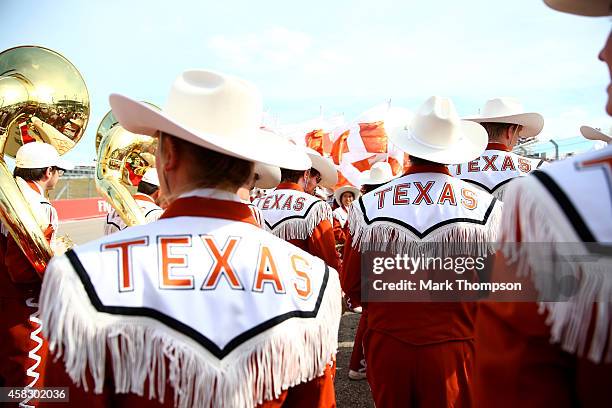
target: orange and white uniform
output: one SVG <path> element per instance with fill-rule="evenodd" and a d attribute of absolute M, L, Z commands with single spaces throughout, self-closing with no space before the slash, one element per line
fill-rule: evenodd
<path fill-rule="evenodd" d="M 477 305 L 467 302 L 370 302 L 362 298 L 362 261 L 368 251 L 383 251 L 390 256 L 402 254 L 417 258 L 429 245 L 431 253 L 427 256 L 443 256 L 437 252 L 443 242 L 469 241 L 486 251 L 491 251 L 489 243 L 496 241 L 502 205 L 495 197 L 451 176 L 444 165 L 412 165 L 404 175 L 359 198 L 353 205 L 349 221 L 351 234 L 346 244 L 343 262 L 342 287 L 351 304 L 362 304 L 368 314 L 364 345 L 368 379 L 376 405 L 385 407 L 444 406 L 466 407 L 472 405 L 471 388 L 474 354 L 474 323 Z"/>
<path fill-rule="evenodd" d="M 609 386 L 612 379 L 612 338 L 610 328 L 612 324 L 612 259 L 611 253 L 612 231 L 612 146 L 554 163 L 508 186 L 502 225 L 502 244 L 508 245 L 503 253 L 510 260 L 518 259 L 518 263 L 498 262 L 495 272 L 514 267 L 519 275 L 529 276 L 543 303 L 485 303 L 481 305 L 477 325 L 476 403 L 480 406 L 514 407 L 567 406 L 612 406 Z M 559 254 L 571 255 L 574 261 L 560 262 L 552 269 L 550 261 Z M 569 296 L 559 298 L 559 284 L 572 282 L 574 293 L 560 292 Z"/>
<path fill-rule="evenodd" d="M 70 385 L 70 402 L 76 406 L 134 407 L 143 406 L 266 407 L 290 406 L 317 407 L 336 406 L 332 375 L 340 316 L 340 286 L 337 273 L 320 260 L 272 235 L 257 226 L 248 207 L 234 194 L 214 189 L 200 189 L 182 195 L 171 203 L 157 222 L 134 227 L 78 247 L 51 261 L 46 273 L 41 296 L 42 316 L 51 352 L 61 352 L 62 357 L 47 368 L 49 386 Z"/>
<path fill-rule="evenodd" d="M 7 230 L 2 225 L 2 233 L 0 237 L 0 331 L 2 335 L 0 339 L 0 382 L 6 387 L 31 387 L 38 388 L 44 386 L 44 371 L 47 353 L 47 347 L 42 336 L 38 307 L 40 289 L 42 280 Z M 47 239 L 51 245 L 58 227 L 57 213 L 44 194 L 43 188 L 35 182 L 23 180 L 17 176 L 16 181 Z M 22 406 L 35 406 L 35 402 L 24 400 Z"/>
<path fill-rule="evenodd" d="M 470 183 L 502 200 L 508 182 L 517 177 L 525 176 L 539 168 L 545 163 L 543 160 L 524 157 L 512 152 L 508 147 L 500 143 L 489 143 L 487 148 L 481 156 L 467 163 L 452 165 L 448 166 L 450 172 L 453 176 Z"/>
<path fill-rule="evenodd" d="M 251 212 L 253 217 L 258 225 L 263 228 L 265 228 L 263 216 L 260 209 L 250 201 L 248 201 L 242 200 L 243 203 L 248 206 Z"/>
<path fill-rule="evenodd" d="M 349 212 L 350 208 L 345 208 L 343 205 L 333 210 L 333 225 L 334 235 L 336 243 L 343 244 L 346 242 L 346 239 L 349 234 L 348 225 L 348 220 Z"/>
<path fill-rule="evenodd" d="M 258 199 L 253 202 L 262 212 L 266 229 L 276 236 L 281 238 L 295 245 L 309 253 L 320 258 L 328 265 L 335 269 L 339 269 L 339 257 L 336 251 L 333 227 L 333 217 L 331 209 L 325 201 L 304 192 L 303 188 L 295 183 L 284 182 L 278 185 L 276 189 L 267 196 Z"/>
<path fill-rule="evenodd" d="M 132 196 L 143 213 L 146 223 L 155 222 L 163 213 L 163 209 L 156 204 L 154 199 L 148 195 L 141 193 L 137 193 Z M 109 215 L 108 213 L 105 228 L 105 235 L 108 235 L 117 232 L 126 228 L 126 225 L 115 209 Z"/>

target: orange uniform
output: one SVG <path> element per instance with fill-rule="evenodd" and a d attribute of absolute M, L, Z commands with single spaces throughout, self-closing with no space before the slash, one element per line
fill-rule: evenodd
<path fill-rule="evenodd" d="M 159 221 L 125 230 L 69 252 L 50 263 L 42 290 L 43 320 L 50 322 L 48 336 L 52 352 L 61 345 L 64 357 L 47 366 L 47 386 L 70 386 L 70 403 L 93 407 L 174 406 L 176 396 L 180 404 L 201 406 L 334 407 L 333 365 L 340 314 L 340 288 L 337 273 L 317 259 L 262 230 L 253 218 L 250 208 L 231 193 L 212 189 L 200 189 L 181 196 L 168 207 Z M 88 390 L 81 384 L 74 385 L 68 373 L 87 380 Z M 57 298 L 52 294 L 62 287 L 74 298 Z M 89 334 L 76 348 L 74 340 L 83 334 L 83 324 Z M 65 359 L 79 359 L 81 365 L 67 364 Z M 65 308 L 76 301 L 81 306 L 77 309 Z M 96 317 L 100 311 L 105 313 L 104 319 Z M 62 326 L 67 321 L 79 323 Z M 163 403 L 158 397 L 165 392 Z"/>
<path fill-rule="evenodd" d="M 44 387 L 44 370 L 48 349 L 42 335 L 38 309 L 38 299 L 42 280 L 7 230 L 0 234 L 0 330 L 1 334 L 0 339 L 0 383 L 8 387 Z M 44 233 L 49 243 L 51 243 L 57 224 L 57 216 L 54 209 L 44 196 L 41 188 L 34 182 L 26 182 L 19 179 L 20 186 L 25 190 L 24 195 L 30 204 L 34 213 L 41 221 L 46 220 L 47 224 Z M 35 405 L 34 403 L 25 401 L 25 405 Z"/>
<path fill-rule="evenodd" d="M 610 189 L 609 178 L 612 160 L 612 146 L 597 152 L 588 153 L 552 164 L 509 186 L 506 195 L 506 206 L 504 210 L 502 240 L 507 243 L 522 242 L 521 263 L 508 265 L 501 255 L 497 257 L 495 273 L 500 273 L 512 268 L 523 268 L 522 274 L 530 277 L 545 303 L 539 305 L 534 302 L 485 303 L 481 305 L 477 325 L 477 354 L 475 376 L 475 396 L 478 406 L 517 407 L 531 407 L 552 406 L 559 407 L 582 406 L 589 407 L 612 406 L 612 397 L 608 389 L 612 379 L 612 357 L 609 331 L 610 317 L 610 296 L 608 280 L 611 262 L 604 252 L 596 257 L 597 261 L 580 262 L 580 258 L 569 267 L 580 267 L 575 284 L 579 291 L 561 302 L 541 290 L 549 287 L 550 279 L 563 280 L 564 264 L 560 264 L 552 271 L 533 267 L 546 256 L 538 251 L 537 243 L 546 242 L 553 251 L 566 251 L 570 242 L 572 255 L 588 259 L 593 255 L 579 251 L 590 251 L 602 244 L 608 246 L 612 236 L 612 225 L 608 216 L 612 197 L 601 192 Z M 590 247 L 583 248 L 581 243 L 590 243 Z"/>
<path fill-rule="evenodd" d="M 436 200 L 441 193 L 452 188 L 468 196 L 466 183 L 451 178 L 444 165 L 411 166 L 405 175 L 363 196 L 352 205 L 351 230 L 356 232 L 346 242 L 343 263 L 342 287 L 351 304 L 363 304 L 368 314 L 364 345 L 369 383 L 377 406 L 391 407 L 400 406 L 444 406 L 467 407 L 472 405 L 471 379 L 474 356 L 474 323 L 477 305 L 469 302 L 372 302 L 362 298 L 362 271 L 367 272 L 362 265 L 364 244 L 386 245 L 427 239 L 427 234 L 417 235 L 421 229 L 431 231 L 434 235 L 439 225 L 449 226 L 448 219 L 458 218 L 467 219 L 453 211 L 461 211 L 459 205 L 443 207 L 444 200 Z M 501 209 L 495 198 L 483 192 L 475 196 L 472 210 L 484 215 L 483 219 L 474 220 L 474 226 L 457 225 L 457 231 L 470 227 L 473 239 L 488 242 L 495 236 L 497 228 L 496 219 Z M 394 240 L 387 242 L 378 237 L 381 231 L 388 232 L 389 223 L 398 223 L 393 228 Z M 413 185 L 429 185 L 428 190 L 414 195 L 408 188 Z M 443 236 L 435 236 L 431 242 L 444 242 Z M 380 229 L 377 224 L 379 218 L 388 223 Z M 427 225 L 417 223 L 426 218 L 433 220 Z M 402 251 L 387 250 L 391 256 Z M 430 216 L 425 218 L 424 211 L 428 211 Z M 422 218 L 414 218 L 418 212 Z"/>
<path fill-rule="evenodd" d="M 307 196 L 301 186 L 295 183 L 283 182 L 276 187 L 275 192 L 265 197 L 257 199 L 254 203 L 262 212 L 266 226 L 274 234 L 311 254 L 320 258 L 327 264 L 336 270 L 340 271 L 340 260 L 335 248 L 335 240 L 331 217 L 319 216 L 314 216 L 313 211 L 318 210 L 322 215 L 327 208 L 331 212 L 327 203 L 313 196 L 308 197 L 311 202 L 305 201 L 305 205 L 296 211 L 295 200 L 293 206 L 286 205 L 288 198 L 276 196 L 279 200 L 274 200 L 273 195 L 281 190 L 288 191 L 287 197 L 292 192 L 297 192 L 301 198 Z M 305 229 L 303 236 L 299 237 L 291 232 L 285 233 L 279 233 L 284 224 L 308 220 L 312 216 L 312 229 Z M 272 222 L 270 214 L 275 209 L 287 212 L 280 221 Z M 305 214 L 298 214 L 297 211 L 305 211 Z"/>

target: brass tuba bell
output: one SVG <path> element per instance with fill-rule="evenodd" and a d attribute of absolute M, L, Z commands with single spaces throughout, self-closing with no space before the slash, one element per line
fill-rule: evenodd
<path fill-rule="evenodd" d="M 145 219 L 138 205 L 128 190 L 128 186 L 137 185 L 147 169 L 155 166 L 155 151 L 157 144 L 156 138 L 132 133 L 124 129 L 117 121 L 110 110 L 102 120 L 97 130 L 96 139 L 97 162 L 96 167 L 96 186 L 98 191 L 115 209 L 127 226 L 141 225 L 145 223 Z M 154 104 L 147 103 L 156 108 Z"/>
<path fill-rule="evenodd" d="M 20 46 L 3 51 L 0 55 L 0 217 L 3 223 L 34 267 L 38 273 L 42 273 L 53 253 L 45 238 L 42 230 L 4 161 L 4 154 L 14 158 L 18 149 L 24 144 L 33 141 L 41 141 L 53 145 L 61 155 L 73 148 L 83 135 L 89 119 L 90 113 L 89 95 L 84 81 L 77 69 L 65 58 L 56 52 L 45 48 L 33 46 Z"/>

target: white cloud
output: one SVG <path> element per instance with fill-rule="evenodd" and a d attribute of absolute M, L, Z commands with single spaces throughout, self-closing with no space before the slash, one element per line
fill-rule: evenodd
<path fill-rule="evenodd" d="M 295 65 L 302 60 L 312 46 L 312 37 L 302 32 L 292 31 L 282 27 L 273 27 L 258 33 L 251 33 L 239 36 L 232 36 L 220 35 L 214 36 L 209 40 L 208 45 L 220 58 L 230 65 L 245 70 L 251 69 L 272 71 L 286 69 Z"/>
<path fill-rule="evenodd" d="M 545 119 L 545 125 L 543 130 L 537 138 L 541 140 L 562 139 L 570 137 L 579 136 L 580 134 L 579 127 L 585 125 L 608 130 L 612 124 L 610 117 L 601 108 L 601 113 L 594 113 L 582 107 L 575 106 L 573 107 L 568 107 L 560 112 L 547 114 L 544 111 Z"/>

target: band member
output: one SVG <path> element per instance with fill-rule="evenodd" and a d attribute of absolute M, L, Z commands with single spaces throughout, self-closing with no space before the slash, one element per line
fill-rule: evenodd
<path fill-rule="evenodd" d="M 361 311 L 361 314 L 357 330 L 355 335 L 354 344 L 349 365 L 348 378 L 354 380 L 361 380 L 366 378 L 366 369 L 365 358 L 363 350 L 363 336 L 367 328 L 367 311 L 363 310 L 359 305 L 351 309 L 355 311 Z M 394 178 L 391 166 L 388 162 L 377 162 L 372 165 L 371 169 L 363 172 L 361 176 L 361 193 L 366 194 L 376 189 Z M 336 234 L 336 219 L 334 219 L 334 231 Z M 345 229 L 348 234 L 348 224 Z M 341 236 L 344 240 L 344 231 Z"/>
<path fill-rule="evenodd" d="M 143 214 L 147 223 L 155 221 L 162 215 L 163 210 L 156 202 L 159 195 L 159 180 L 156 168 L 147 169 L 138 185 L 137 192 L 133 197 Z M 105 227 L 105 236 L 127 228 L 126 225 L 117 212 L 118 211 L 114 210 L 107 215 L 107 219 Z"/>
<path fill-rule="evenodd" d="M 336 251 L 332 225 L 332 210 L 326 202 L 312 195 L 317 185 L 329 186 L 337 183 L 337 172 L 332 162 L 322 156 L 314 150 L 307 147 L 306 151 L 312 162 L 312 168 L 305 171 L 298 171 L 281 168 L 281 182 L 273 192 L 262 198 L 253 202 L 262 212 L 267 229 L 277 236 L 320 258 L 335 269 L 339 268 L 339 257 Z"/>
<path fill-rule="evenodd" d="M 612 167 L 612 145 L 599 150 L 554 163 L 509 185 L 503 218 L 501 238 L 510 260 L 518 258 L 519 263 L 500 263 L 499 269 L 517 268 L 522 276 L 529 276 L 543 303 L 486 303 L 481 305 L 477 325 L 477 361 L 475 373 L 475 395 L 478 406 L 514 407 L 569 406 L 599 407 L 612 406 L 612 394 L 608 391 L 612 378 L 612 338 L 610 334 L 612 294 L 612 256 L 609 249 L 612 238 L 612 194 L 610 182 Z M 612 1 L 545 0 L 548 5 L 558 10 L 581 15 L 610 16 Z M 599 56 L 612 72 L 612 36 L 611 34 Z M 568 298 L 560 298 L 550 292 L 564 283 L 570 291 L 562 291 Z M 608 87 L 607 113 L 612 115 L 612 87 Z M 560 254 L 570 255 L 575 262 L 558 262 Z M 556 259 L 558 263 L 551 271 L 550 264 Z"/>
<path fill-rule="evenodd" d="M 359 188 L 349 185 L 338 187 L 334 193 L 334 198 L 335 202 L 339 207 L 333 210 L 333 220 L 334 236 L 337 244 L 344 245 L 348 231 L 348 218 L 351 204 L 361 195 L 361 191 Z"/>
<path fill-rule="evenodd" d="M 2 313 L 0 313 L 0 362 L 0 383 L 5 387 L 29 387 L 38 388 L 44 386 L 44 370 L 47 353 L 47 346 L 42 337 L 38 305 L 42 279 L 25 256 L 13 238 L 3 225 L 0 240 L 0 301 Z M 23 146 L 17 151 L 14 172 L 15 179 L 49 244 L 56 249 L 55 236 L 58 229 L 58 219 L 57 212 L 46 197 L 46 193 L 54 188 L 63 172 L 73 168 L 72 164 L 60 158 L 55 148 L 51 145 L 40 142 L 32 142 Z M 24 406 L 34 406 L 34 401 L 23 401 Z"/>
<path fill-rule="evenodd" d="M 41 293 L 42 317 L 51 351 L 61 358 L 47 367 L 54 386 L 70 384 L 70 403 L 76 406 L 136 407 L 141 406 L 263 407 L 293 406 L 332 407 L 335 401 L 331 364 L 337 347 L 341 294 L 337 273 L 320 260 L 266 232 L 256 224 L 249 209 L 235 193 L 253 176 L 253 161 L 302 171 L 311 167 L 310 161 L 300 148 L 259 131 L 262 101 L 256 88 L 244 80 L 210 71 L 193 70 L 182 73 L 175 82 L 162 112 L 122 95 L 112 94 L 109 102 L 120 124 L 131 132 L 159 137 L 156 158 L 161 192 L 171 203 L 157 222 L 134 227 L 78 247 L 50 261 Z"/>
<path fill-rule="evenodd" d="M 544 162 L 543 160 L 524 157 L 511 152 L 520 138 L 528 138 L 537 136 L 542 130 L 544 123 L 543 117 L 537 113 L 525 113 L 521 103 L 513 98 L 504 97 L 488 100 L 478 117 L 464 118 L 479 123 L 487 130 L 489 141 L 486 151 L 479 157 L 467 163 L 458 164 L 448 167 L 454 176 L 470 183 L 494 195 L 499 199 L 503 201 L 503 193 L 508 182 L 517 177 L 524 176 L 541 166 Z"/>
<path fill-rule="evenodd" d="M 501 205 L 495 197 L 451 176 L 445 165 L 468 161 L 480 155 L 487 145 L 486 130 L 477 123 L 460 120 L 450 98 L 432 97 L 425 102 L 411 123 L 407 120 L 396 128 L 388 129 L 389 140 L 411 156 L 411 164 L 404 175 L 363 196 L 353 206 L 349 219 L 351 234 L 346 243 L 343 263 L 342 286 L 351 303 L 363 304 L 368 314 L 364 345 L 367 367 L 367 377 L 376 405 L 381 407 L 442 406 L 467 407 L 472 405 L 471 388 L 474 355 L 473 332 L 476 307 L 474 303 L 458 302 L 370 302 L 361 298 L 362 272 L 367 273 L 371 268 L 361 266 L 362 260 L 368 260 L 368 251 L 384 251 L 385 256 L 440 257 L 451 249 L 444 242 L 467 241 L 487 252 L 491 251 L 490 242 L 496 241 Z M 428 269 L 418 272 L 421 276 L 438 271 Z"/>
<path fill-rule="evenodd" d="M 253 177 L 243 186 L 238 191 L 238 195 L 242 201 L 244 203 L 249 206 L 253 216 L 259 226 L 265 228 L 263 217 L 260 209 L 251 202 L 251 192 L 254 188 L 263 189 L 268 189 L 275 188 L 280 183 L 281 175 L 280 168 L 259 163 L 255 163 Z"/>

